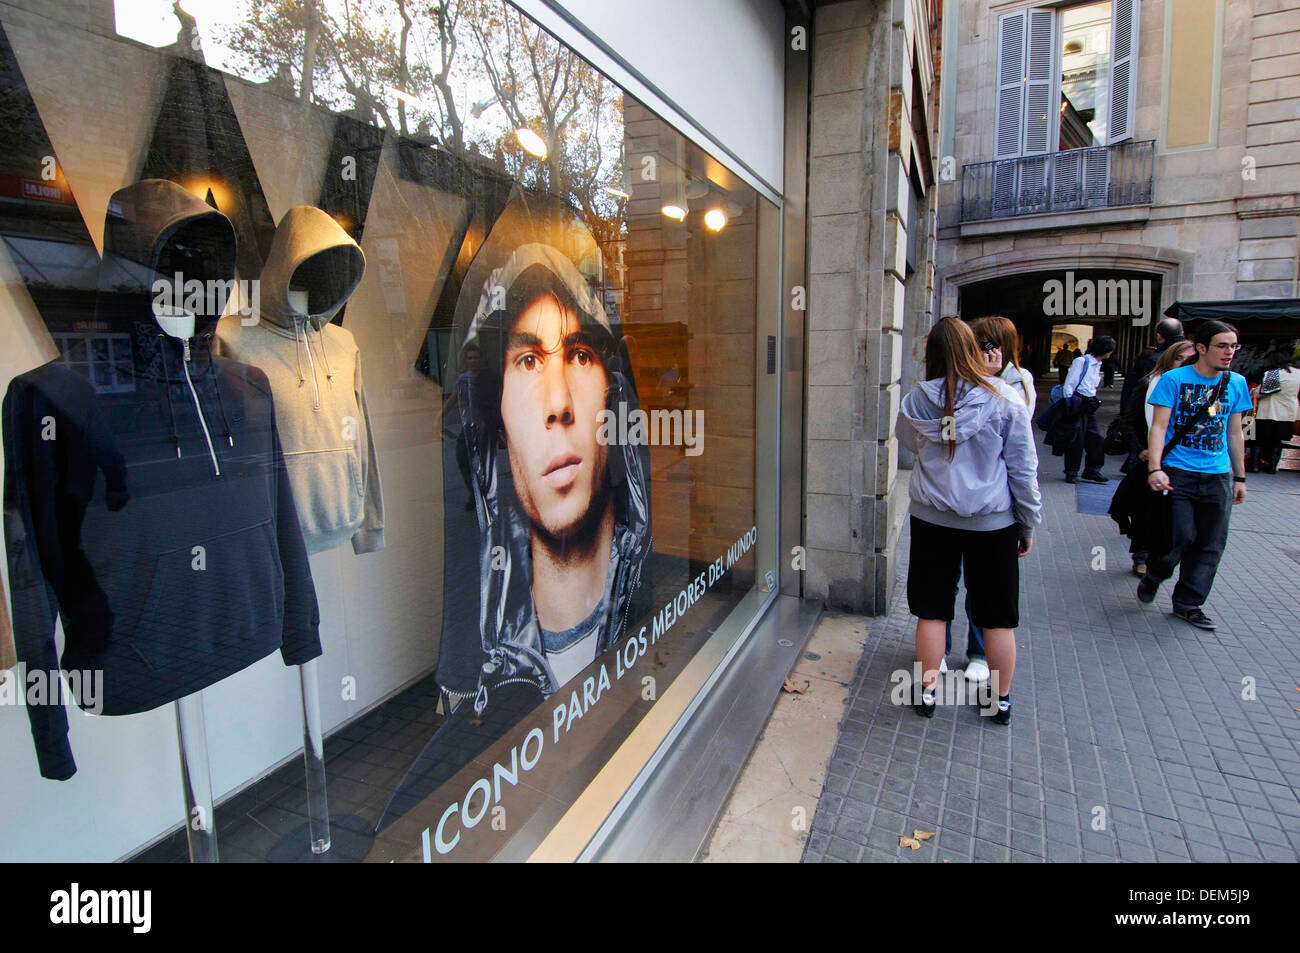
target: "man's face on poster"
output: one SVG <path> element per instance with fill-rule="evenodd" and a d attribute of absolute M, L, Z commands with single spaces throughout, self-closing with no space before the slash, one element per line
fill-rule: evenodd
<path fill-rule="evenodd" d="M 607 447 L 597 441 L 598 413 L 605 408 L 607 385 L 605 368 L 597 352 L 585 341 L 577 316 L 551 295 L 542 295 L 521 312 L 509 327 L 503 373 L 501 412 L 516 495 L 533 525 L 554 539 L 565 542 L 587 527 L 594 507 L 604 504 L 607 475 Z"/>

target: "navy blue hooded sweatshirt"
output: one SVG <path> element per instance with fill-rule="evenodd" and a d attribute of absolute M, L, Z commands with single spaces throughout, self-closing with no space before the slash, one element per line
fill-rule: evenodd
<path fill-rule="evenodd" d="M 279 649 L 286 665 L 300 664 L 320 655 L 318 606 L 278 436 L 270 387 L 261 370 L 212 356 L 210 341 L 223 301 L 203 301 L 194 337 L 184 343 L 165 334 L 152 315 L 156 278 L 228 282 L 234 277 L 235 239 L 230 220 L 171 181 L 143 180 L 116 193 L 109 204 L 94 329 L 119 333 L 112 346 L 130 350 L 131 380 L 105 389 L 56 360 L 12 380 L 2 406 L 5 459 L 4 514 L 17 655 L 29 670 L 103 671 L 102 714 L 119 715 L 145 712 L 211 685 Z M 62 780 L 76 772 L 62 698 L 27 706 L 42 776 Z M 59 659 L 54 636 L 56 612 L 64 624 L 65 648 Z"/>

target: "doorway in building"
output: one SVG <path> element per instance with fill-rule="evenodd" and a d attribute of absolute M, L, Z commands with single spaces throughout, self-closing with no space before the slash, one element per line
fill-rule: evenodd
<path fill-rule="evenodd" d="M 1119 371 L 1129 366 L 1143 348 L 1154 342 L 1154 325 L 1158 320 L 1162 286 L 1159 274 L 1117 270 L 1083 269 L 1075 271 L 1047 270 L 1002 277 L 963 286 L 959 293 L 959 315 L 968 321 L 985 315 L 1002 315 L 1013 321 L 1021 337 L 1021 362 L 1044 386 L 1058 381 L 1055 361 L 1063 343 L 1083 351 L 1093 336 L 1108 335 L 1116 340 L 1114 360 Z"/>

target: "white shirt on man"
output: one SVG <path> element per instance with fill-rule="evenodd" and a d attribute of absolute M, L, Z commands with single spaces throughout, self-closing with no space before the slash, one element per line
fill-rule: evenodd
<path fill-rule="evenodd" d="M 1083 397 L 1095 397 L 1102 378 L 1101 362 L 1092 355 L 1085 354 L 1072 362 L 1062 390 L 1063 397 L 1069 397 L 1076 394 Z"/>

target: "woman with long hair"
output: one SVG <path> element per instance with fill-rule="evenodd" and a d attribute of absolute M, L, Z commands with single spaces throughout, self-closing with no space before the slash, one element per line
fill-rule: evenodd
<path fill-rule="evenodd" d="M 1036 397 L 1034 378 L 1028 367 L 1022 365 L 1020 359 L 1020 336 L 1013 322 L 1004 316 L 992 315 L 976 319 L 970 326 L 984 357 L 989 371 L 1003 380 L 1022 395 L 1026 403 L 1031 420 L 1034 416 Z"/>
<path fill-rule="evenodd" d="M 925 377 L 903 400 L 896 429 L 899 442 L 917 455 L 910 481 L 911 547 L 908 574 L 908 608 L 917 619 L 916 648 L 923 674 L 915 710 L 931 718 L 938 700 L 935 691 L 947 623 L 953 619 L 956 589 L 964 564 L 972 622 L 983 629 L 992 684 L 999 700 L 989 708 L 995 723 L 1006 724 L 1011 716 L 1010 687 L 1016 659 L 1014 631 L 1018 623 L 1019 593 L 1018 558 L 1030 553 L 1033 527 L 1042 522 L 1036 451 L 1024 399 L 1001 379 L 989 376 L 974 334 L 962 320 L 948 317 L 934 326 L 927 339 Z"/>
<path fill-rule="evenodd" d="M 1000 378 L 1013 388 L 1025 400 L 1032 422 L 1036 404 L 1034 379 L 1029 369 L 1021 366 L 1019 354 L 1020 337 L 1014 323 L 1003 315 L 984 316 L 971 322 L 970 327 L 980 347 L 987 373 Z M 981 683 L 989 679 L 989 671 L 982 630 L 971 620 L 970 594 L 968 589 L 966 603 L 966 611 L 968 619 L 967 638 L 967 653 L 964 675 L 969 681 Z M 952 650 L 952 627 L 951 623 L 946 627 L 945 644 L 945 655 Z"/>

